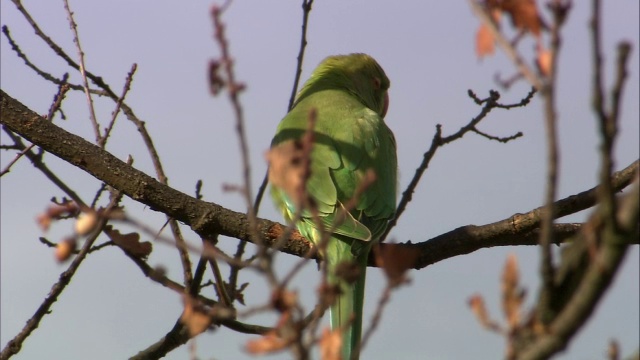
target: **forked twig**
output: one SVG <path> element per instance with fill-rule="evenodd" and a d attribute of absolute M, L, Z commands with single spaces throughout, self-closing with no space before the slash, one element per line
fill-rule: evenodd
<path fill-rule="evenodd" d="M 383 242 L 390 232 L 396 225 L 398 220 L 405 210 L 413 195 L 424 173 L 427 169 L 438 148 L 461 138 L 468 132 L 478 132 L 476 127 L 489 113 L 492 109 L 497 108 L 508 109 L 526 106 L 536 93 L 536 89 L 531 89 L 529 93 L 519 102 L 512 104 L 502 104 L 498 103 L 500 96 L 497 91 L 490 91 L 490 96 L 485 99 L 480 99 L 473 91 L 469 90 L 468 95 L 477 104 L 483 106 L 479 114 L 470 120 L 468 124 L 462 127 L 454 134 L 444 137 L 442 135 L 442 126 L 438 124 L 429 149 L 424 153 L 422 162 L 415 171 L 414 175 L 406 189 L 402 192 L 402 197 L 397 207 L 394 217 L 390 220 L 388 226 L 379 241 Z M 512 138 L 519 137 L 516 133 Z"/>
<path fill-rule="evenodd" d="M 12 339 L 7 344 L 0 354 L 0 358 L 7 359 L 11 356 L 19 352 L 23 343 L 27 338 L 39 325 L 44 316 L 50 313 L 50 309 L 57 300 L 58 296 L 62 293 L 71 280 L 88 253 L 92 247 L 93 244 L 100 234 L 107 222 L 107 219 L 101 219 L 98 225 L 88 236 L 81 250 L 68 267 L 60 276 L 58 281 L 52 287 L 50 291 L 31 318 L 27 322 L 24 328 Z M 112 197 L 111 202 L 107 208 L 107 211 L 116 207 L 122 197 L 117 195 Z"/>
<path fill-rule="evenodd" d="M 103 136 L 98 144 L 104 148 L 112 130 L 123 103 L 126 96 L 130 89 L 133 77 L 137 69 L 137 64 L 134 63 L 132 66 L 130 71 L 127 75 L 124 87 L 121 95 L 116 101 L 116 106 L 112 114 L 112 118 L 108 125 L 105 129 Z"/>

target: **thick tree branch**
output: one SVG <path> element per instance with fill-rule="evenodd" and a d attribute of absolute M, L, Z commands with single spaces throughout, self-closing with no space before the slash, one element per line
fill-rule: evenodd
<path fill-rule="evenodd" d="M 199 200 L 163 184 L 144 173 L 132 167 L 95 145 L 48 122 L 39 115 L 0 90 L 1 100 L 1 115 L 0 122 L 12 131 L 60 158 L 76 166 L 111 186 L 122 191 L 122 193 L 131 198 L 190 226 L 196 233 L 207 239 L 219 234 L 252 242 L 256 241 L 249 235 L 249 224 L 246 214 L 228 210 L 216 204 Z M 273 245 L 286 226 L 259 218 L 257 224 L 258 235 L 263 237 L 267 246 Z M 310 243 L 297 233 L 280 248 L 283 252 L 301 256 L 309 251 Z"/>
<path fill-rule="evenodd" d="M 552 321 L 544 333 L 519 355 L 517 359 L 546 359 L 565 348 L 575 333 L 581 328 L 591 315 L 611 284 L 629 248 L 628 238 L 638 239 L 639 224 L 638 217 L 640 210 L 639 184 L 635 184 L 631 192 L 623 198 L 616 214 L 617 227 L 605 223 L 606 217 L 600 212 L 595 213 L 585 226 L 590 229 L 589 233 L 581 233 L 575 244 L 580 246 L 573 252 L 579 252 L 581 256 L 588 259 L 586 269 L 576 270 L 581 273 L 569 275 L 580 279 L 579 283 L 574 291 L 570 291 L 570 298 L 559 314 Z"/>
<path fill-rule="evenodd" d="M 251 242 L 255 241 L 250 235 L 247 214 L 232 211 L 214 203 L 202 201 L 162 184 L 155 179 L 132 167 L 95 145 L 49 122 L 0 90 L 1 100 L 1 124 L 45 150 L 78 167 L 133 199 L 188 225 L 203 238 L 211 238 L 215 233 Z M 523 214 L 516 214 L 504 220 L 482 226 L 471 225 L 462 227 L 421 243 L 401 245 L 413 247 L 420 252 L 419 260 L 412 266 L 418 269 L 451 257 L 470 253 L 477 250 L 494 246 L 533 245 L 537 243 L 542 207 Z M 589 208 L 596 204 L 596 187 L 555 202 L 554 215 L 558 218 Z M 257 229 L 266 246 L 273 246 L 287 226 L 264 219 L 257 218 Z M 280 251 L 302 257 L 309 253 L 311 243 L 294 230 L 287 241 L 279 243 Z M 630 184 L 638 170 L 638 160 L 612 176 L 612 186 L 618 192 Z M 575 224 L 556 224 L 554 239 L 559 242 L 575 233 L 580 226 Z"/>

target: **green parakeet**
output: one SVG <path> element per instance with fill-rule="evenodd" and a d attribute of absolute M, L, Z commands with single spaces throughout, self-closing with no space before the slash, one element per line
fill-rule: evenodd
<path fill-rule="evenodd" d="M 397 162 L 395 136 L 383 121 L 387 110 L 389 81 L 383 70 L 373 58 L 363 53 L 328 57 L 319 64 L 297 95 L 292 110 L 281 120 L 271 146 L 272 150 L 280 148 L 288 152 L 286 145 L 300 140 L 307 130 L 311 111 L 316 113 L 312 149 L 310 153 L 310 173 L 303 184 L 317 212 L 304 208 L 296 224 L 300 233 L 317 245 L 321 240 L 320 224 L 331 233 L 326 248 L 320 255 L 327 262 L 328 282 L 339 286 L 340 294 L 330 308 L 332 329 L 344 329 L 342 356 L 344 360 L 357 359 L 361 334 L 366 264 L 371 247 L 380 237 L 394 213 L 396 204 Z M 276 205 L 282 212 L 286 220 L 292 221 L 300 204 L 292 190 L 282 181 L 274 181 L 270 174 L 272 196 Z M 340 214 L 348 202 L 354 198 L 356 191 L 372 169 L 376 179 L 366 187 L 346 216 Z M 341 276 L 335 272 L 339 264 L 346 262 L 357 265 L 355 274 Z"/>

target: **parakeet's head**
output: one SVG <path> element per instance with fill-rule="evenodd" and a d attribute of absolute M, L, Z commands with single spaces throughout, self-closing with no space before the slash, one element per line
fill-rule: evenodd
<path fill-rule="evenodd" d="M 386 114 L 389 102 L 387 92 L 390 82 L 381 66 L 371 56 L 360 53 L 331 56 L 323 60 L 313 72 L 296 97 L 296 103 L 312 93 L 323 90 L 332 89 L 345 90 L 359 99 L 364 105 L 378 113 L 382 118 Z"/>

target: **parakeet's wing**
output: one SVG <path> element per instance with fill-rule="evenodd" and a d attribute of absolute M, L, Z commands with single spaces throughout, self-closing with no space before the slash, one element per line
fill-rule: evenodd
<path fill-rule="evenodd" d="M 396 168 L 395 141 L 392 134 L 377 113 L 367 108 L 354 99 L 337 90 L 327 90 L 307 97 L 282 120 L 272 144 L 276 146 L 284 141 L 300 139 L 307 129 L 309 113 L 314 108 L 317 112 L 313 148 L 311 155 L 311 175 L 306 185 L 307 192 L 314 199 L 320 218 L 326 229 L 333 229 L 334 233 L 363 241 L 379 238 L 395 210 Z M 345 204 L 352 199 L 370 169 L 375 173 L 375 180 L 363 191 L 355 205 L 345 217 L 339 215 Z M 291 219 L 296 212 L 295 205 L 281 189 L 272 189 L 275 202 L 283 206 Z M 305 236 L 311 235 L 309 229 L 305 227 L 318 227 L 310 213 L 306 209 L 302 214 L 302 221 L 298 226 Z M 341 223 L 336 223 L 336 219 L 343 217 Z"/>

